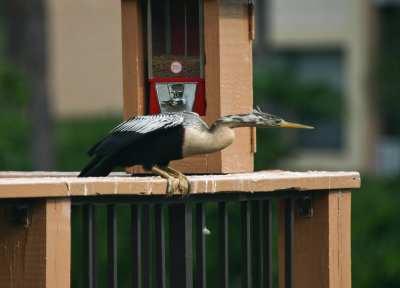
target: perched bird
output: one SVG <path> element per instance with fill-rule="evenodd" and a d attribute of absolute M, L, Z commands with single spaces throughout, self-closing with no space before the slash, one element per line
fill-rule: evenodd
<path fill-rule="evenodd" d="M 139 116 L 131 118 L 121 124 L 112 130 L 110 135 L 89 150 L 88 155 L 94 157 L 90 162 L 81 172 L 78 177 L 106 176 L 116 167 L 125 167 L 141 164 L 146 170 L 150 170 L 155 174 L 167 179 L 168 183 L 167 196 L 171 196 L 178 188 L 185 197 L 190 194 L 190 184 L 186 176 L 180 172 L 168 167 L 168 162 L 199 154 L 212 153 L 223 149 L 232 144 L 235 136 L 233 128 L 240 127 L 257 127 L 262 128 L 285 127 L 313 129 L 313 127 L 294 123 L 290 123 L 276 116 L 262 112 L 258 109 L 254 109 L 250 114 L 231 115 L 222 117 L 215 121 L 211 128 L 194 112 L 184 112 Z"/>

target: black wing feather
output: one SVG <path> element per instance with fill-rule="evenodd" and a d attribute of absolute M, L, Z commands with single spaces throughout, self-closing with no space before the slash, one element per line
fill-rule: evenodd
<path fill-rule="evenodd" d="M 95 155 L 99 157 L 110 157 L 128 145 L 140 139 L 144 136 L 160 130 L 175 127 L 181 124 L 184 120 L 182 115 L 174 113 L 165 113 L 167 114 L 148 115 L 131 118 L 119 125 L 111 131 L 111 134 L 103 140 L 98 143 L 89 150 L 88 155 L 91 156 Z"/>

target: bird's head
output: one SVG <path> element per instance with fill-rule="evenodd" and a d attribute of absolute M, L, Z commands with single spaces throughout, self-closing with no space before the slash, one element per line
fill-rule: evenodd
<path fill-rule="evenodd" d="M 258 107 L 251 112 L 253 113 L 248 114 L 249 120 L 250 122 L 254 122 L 255 123 L 254 127 L 265 128 L 271 128 L 282 127 L 295 128 L 310 129 L 314 129 L 314 127 L 296 123 L 288 122 L 281 118 L 277 116 L 262 112 Z"/>
<path fill-rule="evenodd" d="M 313 129 L 313 127 L 305 125 L 294 123 L 288 122 L 277 116 L 262 112 L 259 108 L 255 108 L 250 114 L 242 114 L 226 116 L 220 118 L 216 121 L 216 125 L 226 125 L 232 128 L 237 127 L 251 127 L 266 128 L 287 127 L 294 128 Z"/>

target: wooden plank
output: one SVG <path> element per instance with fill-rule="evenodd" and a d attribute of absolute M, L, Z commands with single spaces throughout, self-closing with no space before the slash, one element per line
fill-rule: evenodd
<path fill-rule="evenodd" d="M 71 251 L 70 224 L 70 199 L 62 198 L 57 199 L 36 199 L 28 201 L 29 223 L 27 226 L 15 226 L 12 222 L 12 207 L 0 207 L 0 231 L 8 231 L 0 234 L 0 281 L 4 287 L 70 287 L 70 255 Z"/>
<path fill-rule="evenodd" d="M 147 101 L 148 97 L 147 88 L 148 87 L 146 69 L 147 64 L 146 23 L 146 14 L 143 8 L 144 3 L 139 0 L 121 0 L 121 7 L 122 41 L 122 56 L 123 78 L 123 100 L 124 120 L 128 119 L 134 116 L 143 115 L 147 113 Z M 142 173 L 143 169 L 139 166 L 135 166 L 126 169 L 128 173 Z"/>
<path fill-rule="evenodd" d="M 304 218 L 296 217 L 294 228 L 295 232 L 294 237 L 295 246 L 294 253 L 294 282 L 296 288 L 307 287 L 311 288 L 316 287 L 327 287 L 331 288 L 344 287 L 351 287 L 351 237 L 350 224 L 351 202 L 351 194 L 349 190 L 343 191 L 321 191 L 313 193 L 313 216 Z M 284 237 L 283 229 L 284 217 L 283 212 L 284 206 L 283 201 L 280 201 L 279 210 L 279 240 L 279 287 L 285 287 L 284 278 Z"/>
<path fill-rule="evenodd" d="M 92 177 L 86 178 L 64 177 L 18 178 L 0 178 L 0 198 L 45 197 L 59 197 L 101 195 L 148 195 L 152 194 L 159 195 L 164 195 L 166 190 L 167 185 L 166 180 L 159 177 L 149 176 L 145 177 Z M 275 171 L 263 172 L 220 175 L 209 175 L 187 176 L 191 183 L 192 194 L 239 191 L 251 193 L 256 192 L 267 192 L 290 189 L 299 190 L 347 189 L 360 188 L 360 177 L 358 172 L 295 172 Z"/>
<path fill-rule="evenodd" d="M 339 191 L 336 193 L 329 193 L 329 200 L 330 204 L 329 215 L 329 228 L 331 247 L 329 251 L 330 264 L 332 268 L 329 272 L 331 287 L 351 287 L 351 195 L 350 191 Z M 300 277 L 301 270 L 295 272 Z M 297 265 L 298 261 L 294 263 Z"/>
<path fill-rule="evenodd" d="M 70 287 L 71 245 L 71 207 L 70 198 L 48 198 L 46 202 L 46 283 L 46 287 L 56 287 L 65 288 Z"/>
<path fill-rule="evenodd" d="M 253 105 L 253 84 L 252 61 L 252 41 L 249 40 L 249 25 L 248 0 L 222 0 L 220 3 L 219 31 L 220 59 L 220 89 L 221 115 L 249 113 Z M 235 129 L 236 136 L 234 143 L 227 148 L 221 151 L 222 163 L 221 172 L 231 173 L 244 172 L 252 172 L 254 167 L 251 138 L 251 128 L 247 127 Z"/>
<path fill-rule="evenodd" d="M 124 120 L 134 116 L 146 114 L 146 92 L 147 82 L 145 76 L 146 57 L 145 30 L 145 13 L 143 13 L 142 4 L 140 0 L 122 0 L 121 5 L 122 43 L 123 84 L 124 110 Z"/>
<path fill-rule="evenodd" d="M 219 21 L 220 13 L 219 9 L 220 1 L 208 0 L 203 0 L 204 14 L 204 42 L 205 64 L 205 94 L 207 106 L 206 109 L 206 116 L 202 119 L 210 126 L 216 120 L 223 115 L 221 115 L 220 76 L 220 30 Z M 221 151 L 207 155 L 207 173 L 220 173 L 222 168 L 221 164 Z"/>

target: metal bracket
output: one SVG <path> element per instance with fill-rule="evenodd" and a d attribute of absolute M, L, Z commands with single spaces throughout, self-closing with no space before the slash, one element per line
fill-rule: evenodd
<path fill-rule="evenodd" d="M 13 206 L 12 209 L 12 217 L 13 225 L 15 226 L 19 226 L 28 227 L 30 223 L 29 214 L 29 207 L 30 206 L 21 204 L 22 205 Z"/>
<path fill-rule="evenodd" d="M 311 196 L 307 196 L 307 197 L 300 198 L 296 200 L 296 206 L 297 214 L 299 218 L 309 218 L 313 217 L 313 211 L 312 198 Z"/>

